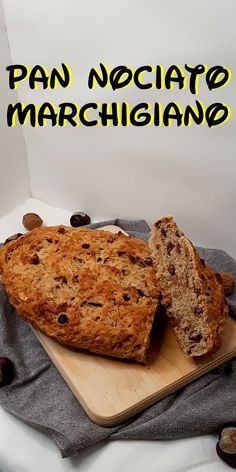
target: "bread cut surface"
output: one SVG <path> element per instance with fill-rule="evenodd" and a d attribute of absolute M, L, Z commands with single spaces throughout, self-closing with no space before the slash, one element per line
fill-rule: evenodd
<path fill-rule="evenodd" d="M 159 289 L 149 248 L 144 242 L 125 235 L 120 232 L 116 234 L 101 230 L 77 229 L 62 226 L 38 228 L 8 244 L 0 252 L 0 270 L 3 282 L 10 301 L 22 318 L 46 334 L 65 344 L 89 350 L 96 353 L 122 358 L 130 358 L 140 362 L 145 362 L 153 320 L 158 306 Z"/>
<path fill-rule="evenodd" d="M 216 275 L 199 256 L 192 244 L 178 227 L 172 217 L 163 217 L 153 225 L 149 241 L 149 246 L 151 250 L 156 268 L 160 286 L 162 302 L 166 307 L 166 313 L 180 345 L 184 352 L 191 357 L 212 353 L 220 347 L 220 333 L 227 320 L 228 309 L 224 294 L 223 288 Z"/>

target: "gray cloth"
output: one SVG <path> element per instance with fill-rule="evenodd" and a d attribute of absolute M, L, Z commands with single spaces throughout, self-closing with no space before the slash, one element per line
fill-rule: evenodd
<path fill-rule="evenodd" d="M 132 419 L 116 427 L 108 428 L 95 425 L 86 415 L 32 332 L 29 326 L 16 315 L 7 298 L 2 286 L 0 284 L 0 355 L 10 358 L 15 363 L 16 373 L 14 381 L 8 386 L 0 388 L 0 402 L 3 408 L 22 420 L 44 432 L 54 440 L 64 458 L 75 454 L 81 449 L 106 439 L 165 439 L 180 438 L 214 432 L 224 424 L 236 420 L 236 359 L 214 370 L 157 403 Z M 222 250 L 198 248 L 200 255 L 217 271 L 230 271 L 236 278 L 236 262 Z M 89 226 L 95 227 L 107 224 L 116 224 L 134 236 L 147 241 L 149 228 L 145 221 L 112 220 Z M 236 316 L 236 293 L 228 299 L 231 309 L 231 315 Z"/>

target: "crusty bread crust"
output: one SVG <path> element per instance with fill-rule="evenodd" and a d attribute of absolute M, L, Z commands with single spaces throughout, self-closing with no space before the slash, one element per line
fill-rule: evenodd
<path fill-rule="evenodd" d="M 107 231 L 73 228 L 59 226 L 37 228 L 3 247 L 0 253 L 0 270 L 5 288 L 10 301 L 22 318 L 61 343 L 89 350 L 96 353 L 122 358 L 130 358 L 140 362 L 145 361 L 153 319 L 158 306 L 159 290 L 149 248 L 144 242 L 127 236 L 121 233 L 113 234 Z"/>
<path fill-rule="evenodd" d="M 227 320 L 228 308 L 224 295 L 223 288 L 216 275 L 199 256 L 192 244 L 178 227 L 171 216 L 158 220 L 152 228 L 149 243 L 156 268 L 161 290 L 162 302 L 166 307 L 167 315 L 181 347 L 188 356 L 199 356 L 212 353 L 220 347 L 220 333 Z"/>

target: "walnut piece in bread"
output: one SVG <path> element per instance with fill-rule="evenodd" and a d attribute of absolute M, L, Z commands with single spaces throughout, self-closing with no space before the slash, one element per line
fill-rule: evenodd
<path fill-rule="evenodd" d="M 220 333 L 227 320 L 228 308 L 224 295 L 223 287 L 219 282 L 216 275 L 199 256 L 192 244 L 178 227 L 171 216 L 158 220 L 152 228 L 149 243 L 158 276 L 162 298 L 162 302 L 166 307 L 166 313 L 180 345 L 186 355 L 193 357 L 212 353 L 220 347 Z"/>
<path fill-rule="evenodd" d="M 6 245 L 0 252 L 0 271 L 4 285 L 10 301 L 22 318 L 46 334 L 65 344 L 89 350 L 96 353 L 121 358 L 131 358 L 138 362 L 144 362 L 149 344 L 150 334 L 159 299 L 159 288 L 149 248 L 144 242 L 119 233 L 115 234 L 105 231 L 58 226 L 37 228 Z"/>

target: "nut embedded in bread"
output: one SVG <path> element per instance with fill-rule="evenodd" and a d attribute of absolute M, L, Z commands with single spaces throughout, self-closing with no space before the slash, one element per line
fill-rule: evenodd
<path fill-rule="evenodd" d="M 228 309 L 225 299 L 223 289 L 215 274 L 199 256 L 192 244 L 178 227 L 171 216 L 158 220 L 153 227 L 150 235 L 149 246 L 151 250 L 156 268 L 162 297 L 162 302 L 166 307 L 166 313 L 180 345 L 184 352 L 189 356 L 199 356 L 212 353 L 220 347 L 220 333 L 227 319 Z"/>
<path fill-rule="evenodd" d="M 96 353 L 122 358 L 130 358 L 140 362 L 145 362 L 151 329 L 158 304 L 159 290 L 149 248 L 144 242 L 121 234 L 113 234 L 107 231 L 84 229 L 77 229 L 60 226 L 38 228 L 10 243 L 1 250 L 0 261 L 0 270 L 5 288 L 11 302 L 21 317 L 46 334 L 56 339 L 61 343 L 86 349 Z"/>

